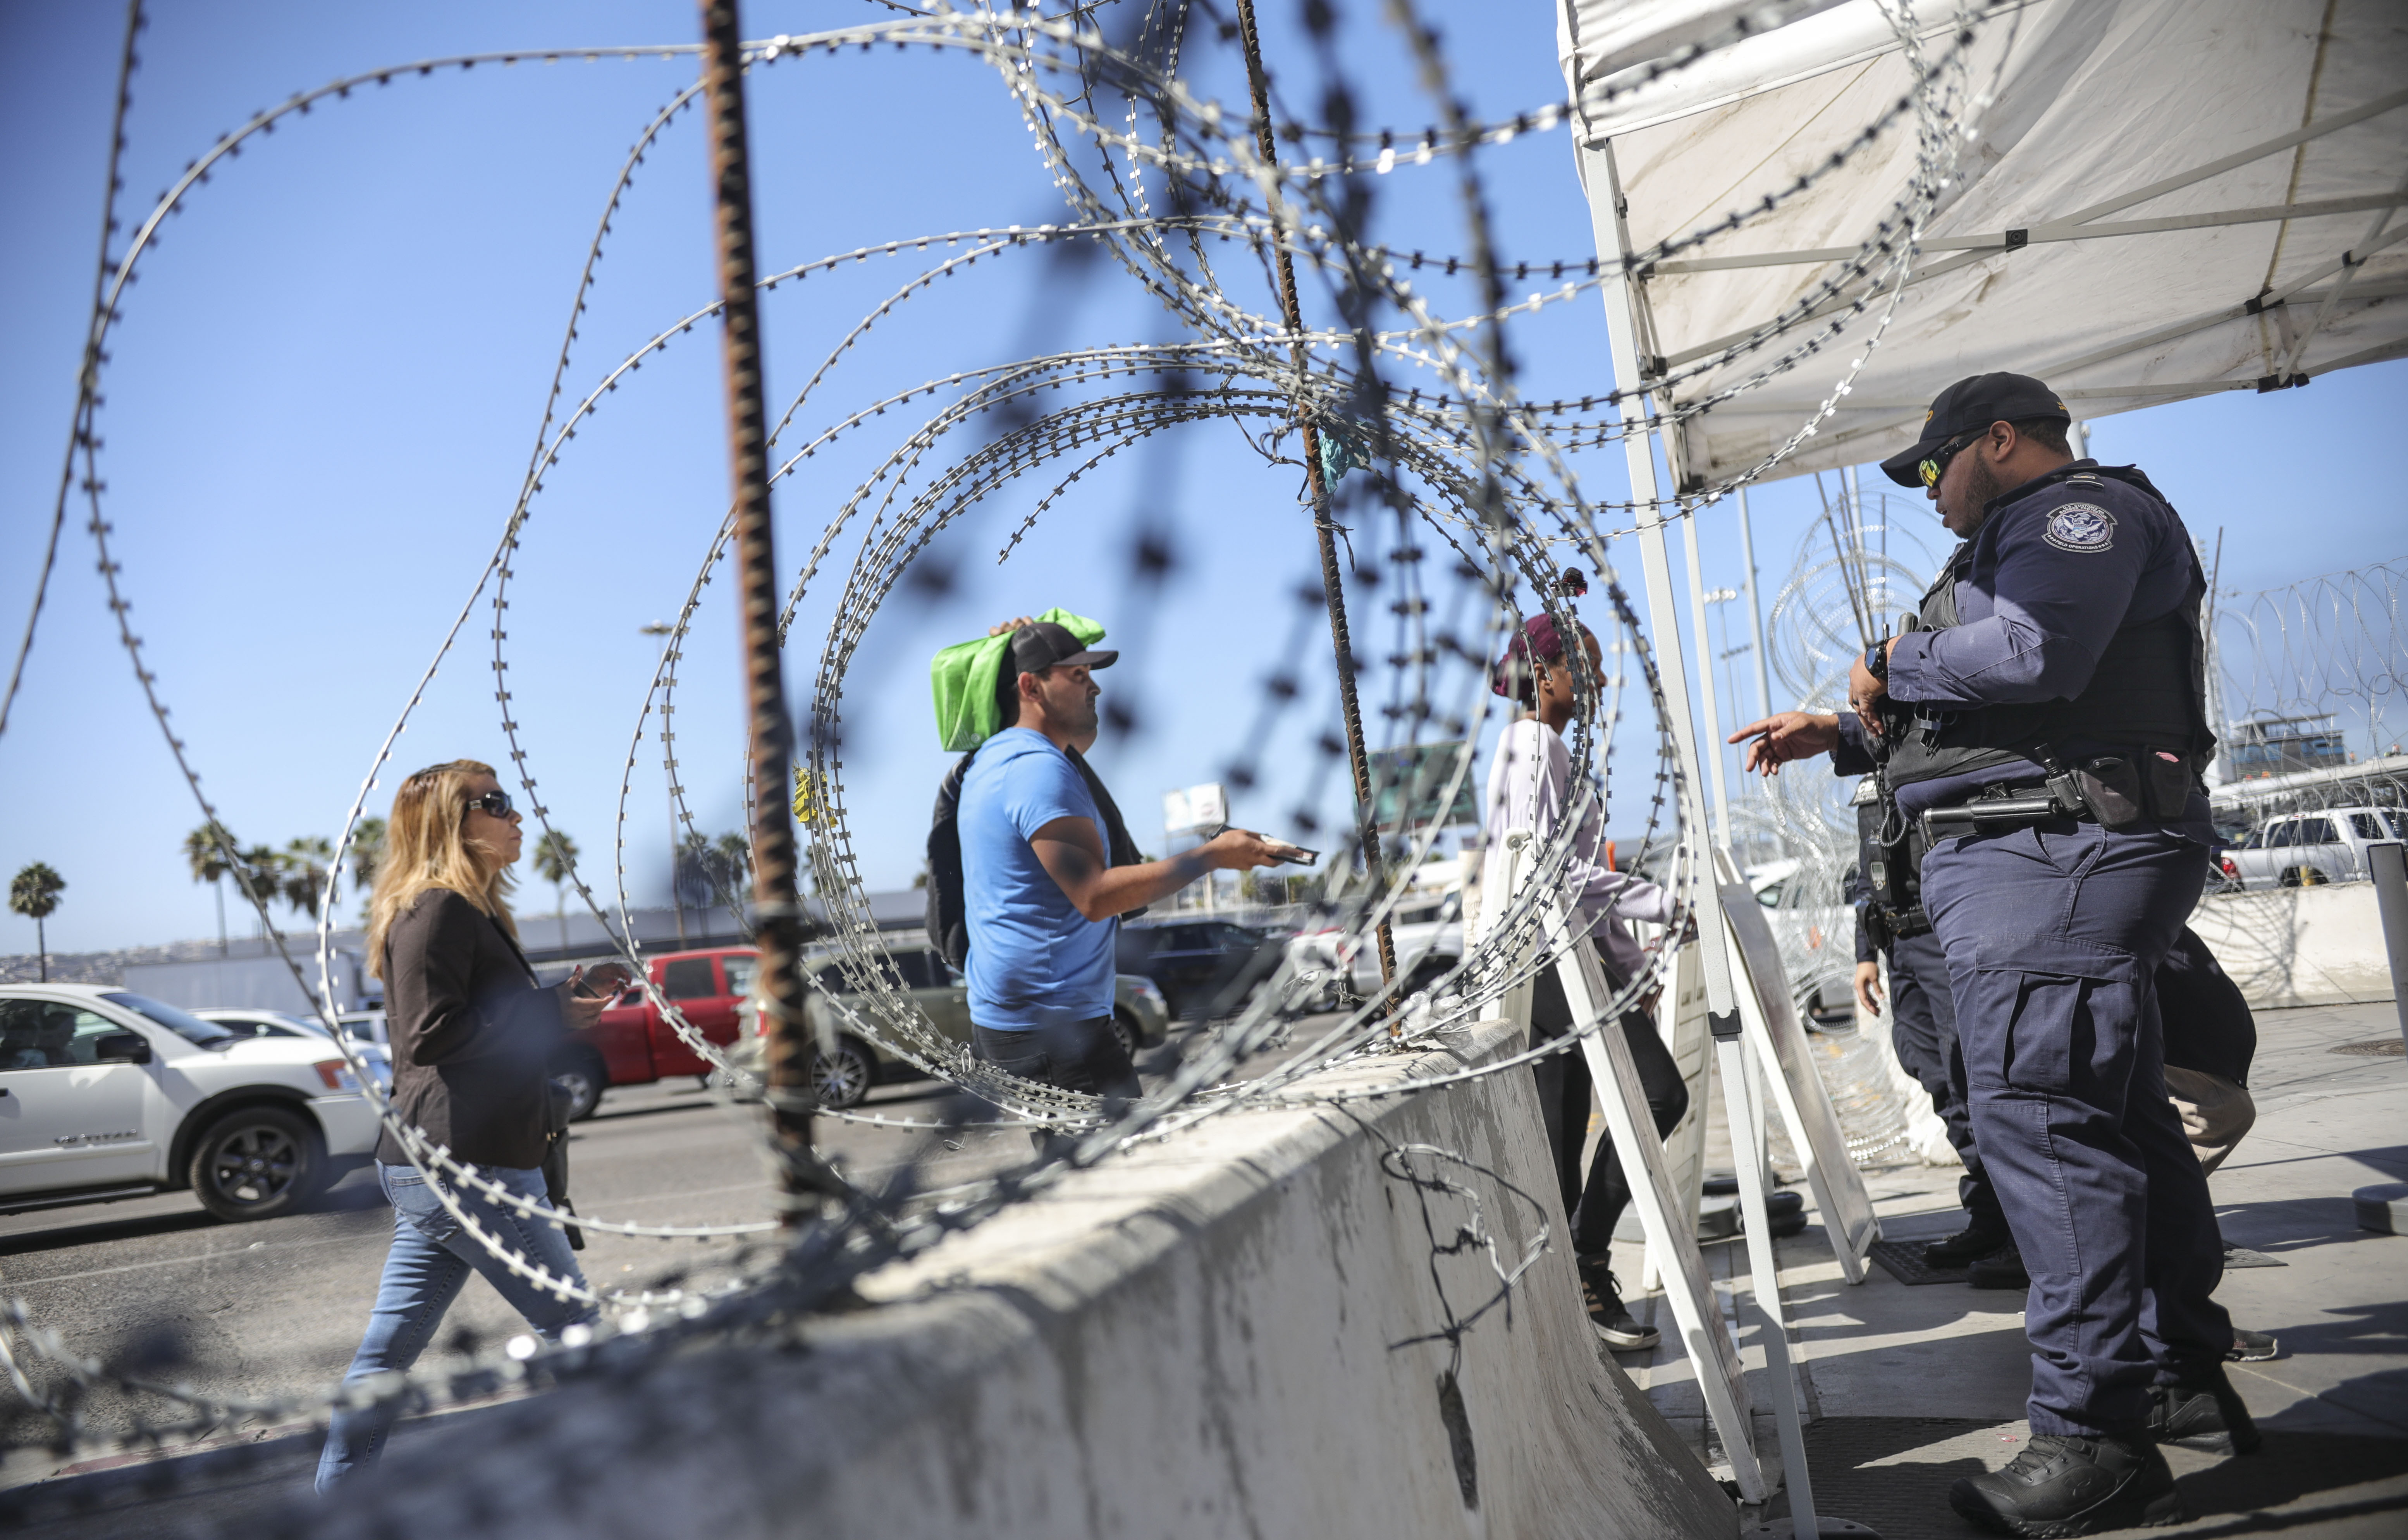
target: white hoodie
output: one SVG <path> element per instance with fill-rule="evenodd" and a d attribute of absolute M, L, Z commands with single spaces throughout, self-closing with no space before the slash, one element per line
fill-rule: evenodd
<path fill-rule="evenodd" d="M 1504 836 L 1509 830 L 1527 829 L 1543 844 L 1557 834 L 1573 791 L 1570 754 L 1560 734 L 1532 716 L 1513 721 L 1501 737 L 1488 776 L 1481 903 L 1483 934 L 1509 908 Z M 1671 920 L 1672 896 L 1657 885 L 1609 868 L 1603 845 L 1601 807 L 1592 799 L 1580 820 L 1560 879 L 1577 925 L 1584 925 L 1598 939 L 1621 977 L 1630 977 L 1640 969 L 1645 954 L 1621 920 L 1639 920 L 1662 924 Z"/>

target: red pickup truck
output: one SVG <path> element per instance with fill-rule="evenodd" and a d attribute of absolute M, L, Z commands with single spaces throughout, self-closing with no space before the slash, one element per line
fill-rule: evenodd
<path fill-rule="evenodd" d="M 603 1011 L 594 1028 L 573 1034 L 553 1055 L 552 1077 L 572 1092 L 572 1119 L 590 1117 L 607 1087 L 651 1082 L 678 1076 L 706 1077 L 712 1067 L 678 1036 L 641 991 L 632 991 Z M 722 1046 L 735 1043 L 739 1034 L 739 1008 L 747 1004 L 758 958 L 750 947 L 666 954 L 650 960 L 651 980 L 709 1042 Z"/>

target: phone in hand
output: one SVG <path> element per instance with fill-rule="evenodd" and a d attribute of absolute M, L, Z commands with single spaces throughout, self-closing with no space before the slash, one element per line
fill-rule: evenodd
<path fill-rule="evenodd" d="M 1265 835 L 1263 839 L 1274 856 L 1283 863 L 1310 866 L 1318 861 L 1321 852 L 1297 846 L 1290 842 Z"/>
<path fill-rule="evenodd" d="M 634 971 L 622 962 L 606 962 L 591 969 L 580 968 L 571 979 L 571 993 L 579 998 L 609 1000 L 624 991 L 635 980 Z"/>

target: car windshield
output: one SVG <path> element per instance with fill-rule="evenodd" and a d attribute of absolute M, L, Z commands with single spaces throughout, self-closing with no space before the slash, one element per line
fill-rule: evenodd
<path fill-rule="evenodd" d="M 246 1036 L 220 1024 L 199 1019 L 177 1008 L 135 993 L 121 991 L 105 994 L 102 998 L 119 1006 L 135 1012 L 203 1048 L 222 1050 Z"/>

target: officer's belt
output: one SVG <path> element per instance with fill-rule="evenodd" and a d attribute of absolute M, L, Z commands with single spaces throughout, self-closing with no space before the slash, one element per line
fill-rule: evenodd
<path fill-rule="evenodd" d="M 2097 822 L 2095 814 L 2077 795 L 2067 797 L 2067 788 L 2043 782 L 2016 785 L 1993 785 L 1978 797 L 1958 806 L 1928 808 L 1921 815 L 1926 837 L 1930 841 L 1972 834 L 2003 832 L 2067 819 Z"/>
<path fill-rule="evenodd" d="M 1881 906 L 1884 927 L 1892 941 L 1913 938 L 1931 932 L 1933 928 L 1922 905 L 1918 904 L 1906 911 L 1899 911 Z"/>

